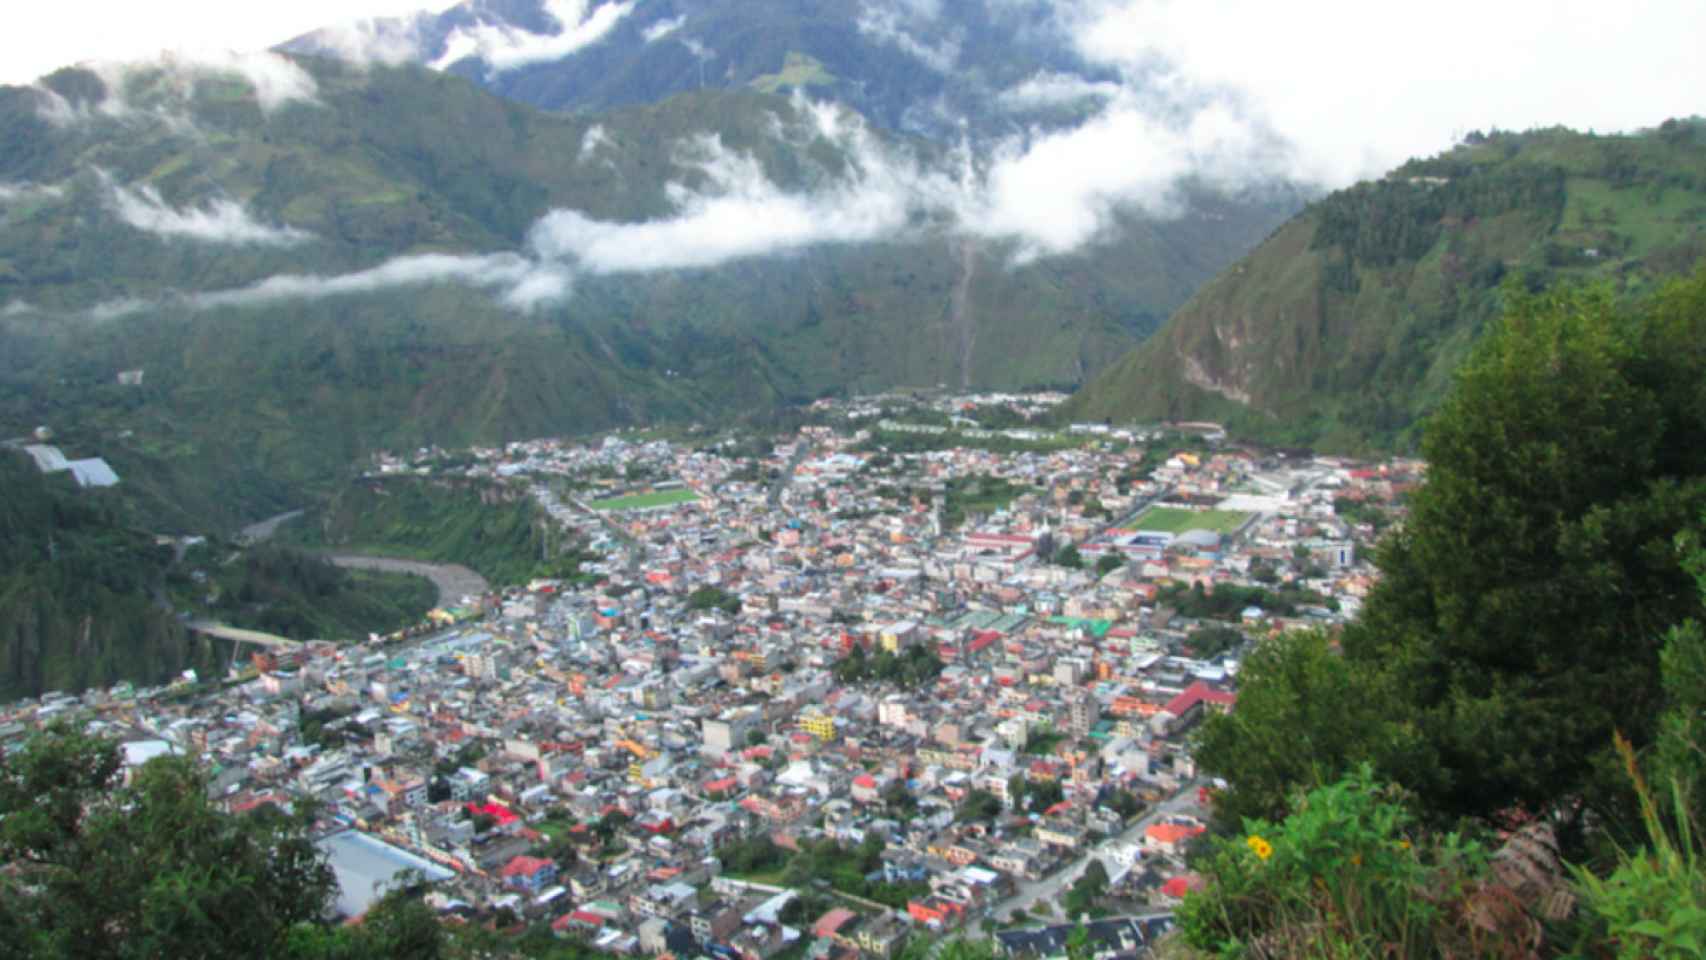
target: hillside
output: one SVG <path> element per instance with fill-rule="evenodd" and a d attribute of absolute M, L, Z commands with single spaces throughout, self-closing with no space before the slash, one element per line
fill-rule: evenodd
<path fill-rule="evenodd" d="M 966 134 L 991 135 L 1080 120 L 1099 100 L 1095 85 L 1113 80 L 1112 72 L 1086 63 L 1045 6 L 975 0 L 946 5 L 884 0 L 747 0 L 736 5 L 708 0 L 656 0 L 640 5 L 606 2 L 577 5 L 535 0 L 460 3 L 440 13 L 319 31 L 283 44 L 281 50 L 354 59 L 407 60 L 465 77 L 504 97 L 547 109 L 586 113 L 660 101 L 681 93 L 706 89 L 800 90 L 849 105 L 882 127 L 951 142 Z M 1073 81 L 1078 92 L 1030 101 L 1004 94 L 1039 76 Z"/>
<path fill-rule="evenodd" d="M 0 450 L 0 582 L 0 699 L 8 700 L 52 689 L 78 690 L 88 686 L 106 686 L 123 679 L 150 683 L 163 682 L 185 667 L 214 668 L 210 645 L 186 632 L 168 610 L 153 602 L 173 555 L 170 548 L 157 547 L 152 538 L 125 528 L 116 517 L 109 491 L 77 491 L 67 474 L 41 475 L 31 460 L 13 449 Z"/>
<path fill-rule="evenodd" d="M 546 113 L 495 98 L 454 75 L 277 56 L 242 73 L 171 62 L 102 71 L 62 70 L 35 88 L 0 88 L 0 436 L 15 436 L 43 422 L 95 449 L 135 484 L 139 522 L 156 529 L 226 528 L 301 503 L 370 451 L 589 431 L 616 425 L 760 411 L 841 391 L 943 383 L 988 388 L 1077 383 L 1152 331 L 1191 291 L 1298 207 L 1298 193 L 1282 187 L 1229 196 L 1186 186 L 1178 216 L 1114 212 L 1118 236 L 1071 255 L 1016 261 L 1014 241 L 968 239 L 948 229 L 953 185 L 937 147 L 869 131 L 856 115 L 750 91 L 706 91 L 589 118 Z M 141 371 L 141 383 L 118 384 L 121 371 Z"/>
<path fill-rule="evenodd" d="M 1501 283 L 1517 282 L 1535 290 L 1562 281 L 1607 280 L 1633 293 L 1689 269 L 1706 254 L 1706 123 L 1676 120 L 1637 136 L 1598 136 L 1559 129 L 1480 136 L 1439 157 L 1411 162 L 1382 179 L 1333 194 L 1313 204 L 1198 292 L 1151 341 L 1118 360 L 1087 384 L 1062 412 L 1077 419 L 1220 419 L 1245 436 L 1324 449 L 1413 448 L 1418 421 L 1437 404 L 1478 333 L 1499 308 Z"/>

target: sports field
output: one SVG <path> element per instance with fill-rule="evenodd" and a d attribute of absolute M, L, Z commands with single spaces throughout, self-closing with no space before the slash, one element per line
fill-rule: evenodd
<path fill-rule="evenodd" d="M 644 494 L 591 501 L 588 506 L 599 511 L 615 511 L 654 508 L 698 501 L 699 497 L 694 491 L 686 489 L 676 489 Z"/>
<path fill-rule="evenodd" d="M 1227 534 L 1237 530 L 1249 518 L 1247 513 L 1235 511 L 1195 511 L 1163 507 L 1152 507 L 1136 517 L 1136 530 L 1143 531 L 1182 533 L 1193 530 L 1204 530 Z"/>

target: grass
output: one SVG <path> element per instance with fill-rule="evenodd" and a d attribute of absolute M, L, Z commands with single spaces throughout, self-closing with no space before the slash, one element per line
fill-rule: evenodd
<path fill-rule="evenodd" d="M 695 502 L 699 499 L 698 494 L 691 490 L 677 489 L 637 495 L 603 499 L 590 502 L 588 506 L 597 511 L 615 511 L 653 508 Z"/>
<path fill-rule="evenodd" d="M 1227 534 L 1234 532 L 1246 521 L 1249 515 L 1243 512 L 1210 510 L 1198 511 L 1153 506 L 1136 517 L 1136 529 L 1147 532 L 1181 533 L 1193 530 L 1204 530 Z"/>
<path fill-rule="evenodd" d="M 807 55 L 797 52 L 788 52 L 782 69 L 778 73 L 756 77 L 750 82 L 753 88 L 765 93 L 776 94 L 786 89 L 833 85 L 837 79 L 829 73 L 822 63 Z"/>

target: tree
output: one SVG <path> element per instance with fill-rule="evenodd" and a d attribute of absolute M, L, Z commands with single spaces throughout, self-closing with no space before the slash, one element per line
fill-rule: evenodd
<path fill-rule="evenodd" d="M 1116 553 L 1105 553 L 1097 560 L 1096 569 L 1099 576 L 1106 576 L 1124 565 L 1124 560 Z"/>
<path fill-rule="evenodd" d="M 1671 543 L 1706 505 L 1706 270 L 1644 302 L 1619 302 L 1608 289 L 1571 289 L 1533 297 L 1507 286 L 1508 312 L 1477 346 L 1424 436 L 1429 480 L 1412 498 L 1409 523 L 1384 541 L 1377 558 L 1383 576 L 1359 619 L 1343 633 L 1341 660 L 1319 639 L 1289 642 L 1250 662 L 1235 715 L 1206 724 L 1199 756 L 1204 767 L 1232 781 L 1221 812 L 1278 815 L 1289 786 L 1330 782 L 1362 760 L 1373 761 L 1379 776 L 1411 789 L 1432 821 L 1494 816 L 1511 809 L 1628 812 L 1610 749 L 1613 731 L 1623 731 L 1639 747 L 1652 743 L 1661 695 L 1659 655 L 1663 630 L 1698 610 L 1699 601 Z"/>
<path fill-rule="evenodd" d="M 334 889 L 333 875 L 309 837 L 310 810 L 287 814 L 267 805 L 250 814 L 228 815 L 208 803 L 206 778 L 191 759 L 163 756 L 133 771 L 131 782 L 123 784 L 117 744 L 60 726 L 36 737 L 0 765 L 0 860 L 16 865 L 16 875 L 0 875 L 0 928 L 27 932 L 7 946 L 26 957 L 151 957 L 264 956 L 281 954 L 292 926 L 317 922 Z"/>
<path fill-rule="evenodd" d="M 1082 569 L 1084 560 L 1075 545 L 1068 544 L 1060 549 L 1051 560 L 1055 565 L 1072 569 Z"/>

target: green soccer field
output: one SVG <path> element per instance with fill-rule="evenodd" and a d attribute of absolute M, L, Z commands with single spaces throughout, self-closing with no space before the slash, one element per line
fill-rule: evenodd
<path fill-rule="evenodd" d="M 1248 518 L 1248 513 L 1233 511 L 1194 511 L 1162 507 L 1154 507 L 1137 516 L 1136 529 L 1141 531 L 1181 533 L 1193 530 L 1205 530 L 1226 534 L 1236 531 Z"/>
<path fill-rule="evenodd" d="M 593 501 L 588 504 L 592 509 L 600 511 L 615 511 L 654 508 L 698 501 L 699 497 L 693 490 L 679 489 L 639 495 L 606 499 Z"/>

